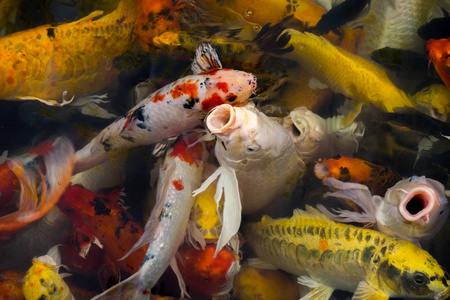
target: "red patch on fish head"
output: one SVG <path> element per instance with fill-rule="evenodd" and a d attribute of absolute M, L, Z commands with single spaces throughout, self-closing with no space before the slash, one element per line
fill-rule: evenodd
<path fill-rule="evenodd" d="M 203 154 L 203 149 L 200 143 L 193 145 L 195 146 L 187 147 L 196 141 L 195 139 L 188 139 L 187 142 L 184 138 L 180 138 L 173 146 L 172 151 L 169 155 L 169 157 L 177 157 L 181 160 L 191 165 L 198 162 L 202 160 Z"/>
<path fill-rule="evenodd" d="M 165 94 L 162 94 L 161 96 L 160 91 L 158 91 L 155 95 L 152 101 L 152 102 L 156 103 L 157 102 L 163 101 L 165 98 Z"/>
<path fill-rule="evenodd" d="M 183 182 L 182 184 L 182 179 L 177 179 L 179 180 L 173 180 L 173 182 L 172 183 L 176 190 L 180 191 L 184 189 Z"/>
<path fill-rule="evenodd" d="M 213 108 L 220 105 L 225 103 L 226 102 L 224 98 L 222 97 L 217 93 L 213 93 L 212 96 L 202 101 L 202 108 L 205 112 L 209 111 Z"/>
<path fill-rule="evenodd" d="M 224 93 L 228 93 L 228 84 L 225 82 L 218 82 L 216 85 L 216 87 Z"/>
<path fill-rule="evenodd" d="M 183 95 L 188 95 L 190 99 L 191 98 L 194 98 L 192 99 L 198 98 L 198 85 L 190 80 L 187 80 L 189 81 L 177 84 L 176 84 L 170 92 L 171 96 L 172 94 L 173 99 L 176 99 Z"/>

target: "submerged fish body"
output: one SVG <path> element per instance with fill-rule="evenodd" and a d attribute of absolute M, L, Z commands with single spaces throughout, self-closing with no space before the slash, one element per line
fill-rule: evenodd
<path fill-rule="evenodd" d="M 74 299 L 67 285 L 62 278 L 62 276 L 58 272 L 61 264 L 58 246 L 55 246 L 50 249 L 48 254 L 37 258 L 33 259 L 33 265 L 28 271 L 24 279 L 23 292 L 25 299 L 36 300 L 42 299 L 57 300 L 69 300 Z"/>
<path fill-rule="evenodd" d="M 386 234 L 398 237 L 418 243 L 422 241 L 431 239 L 446 223 L 449 213 L 448 202 L 445 193 L 444 186 L 438 181 L 421 176 L 422 177 L 413 176 L 413 177 L 401 180 L 391 187 L 387 191 L 383 198 L 379 196 L 372 196 L 365 185 L 347 182 L 345 183 L 333 178 L 324 179 L 323 183 L 333 188 L 336 192 L 325 193 L 325 197 L 331 196 L 341 198 L 352 201 L 363 209 L 363 213 L 340 210 L 335 215 L 322 206 L 318 208 L 328 216 L 335 220 L 343 222 L 353 222 L 368 223 L 374 225 L 376 229 Z"/>
<path fill-rule="evenodd" d="M 125 52 L 131 44 L 131 33 L 135 20 L 134 4 L 132 0 L 122 0 L 115 11 L 102 17 L 103 11 L 95 11 L 80 20 L 56 26 L 46 25 L 12 34 L 1 38 L 0 42 L 2 70 L 0 74 L 0 99 L 11 100 L 38 100 L 50 105 L 63 105 L 73 96 L 77 97 L 87 95 L 106 87 L 118 73 L 112 66 L 113 58 Z"/>
<path fill-rule="evenodd" d="M 398 182 L 401 178 L 390 169 L 386 167 L 374 164 L 368 161 L 351 157 L 338 157 L 340 158 L 320 159 L 318 160 L 314 168 L 315 175 L 320 179 L 324 179 L 330 177 L 337 179 L 344 182 L 353 182 L 367 185 L 372 192 L 377 195 L 384 195 L 387 189 L 391 187 Z"/>
<path fill-rule="evenodd" d="M 433 62 L 435 68 L 437 72 L 446 86 L 450 88 L 450 36 L 449 38 L 436 40 L 431 39 L 427 42 L 426 49 L 430 62 Z"/>
<path fill-rule="evenodd" d="M 307 207 L 307 211 L 295 210 L 293 216 L 289 219 L 272 219 L 264 216 L 260 222 L 248 224 L 244 229 L 244 235 L 247 241 L 259 257 L 284 270 L 299 276 L 299 282 L 314 289 L 303 299 L 329 299 L 332 293 L 336 289 L 354 292 L 354 299 L 385 299 L 404 296 L 408 297 L 434 299 L 445 299 L 450 294 L 449 277 L 430 254 L 410 242 L 390 237 L 384 234 L 371 230 L 334 222 L 323 215 L 313 208 Z"/>
<path fill-rule="evenodd" d="M 202 124 L 202 120 L 209 111 L 216 106 L 225 103 L 236 105 L 243 105 L 256 90 L 256 78 L 253 74 L 232 69 L 221 69 L 221 65 L 214 50 L 209 45 L 205 48 L 200 44 L 193 65 L 194 75 L 187 76 L 167 85 L 153 93 L 129 111 L 126 117 L 121 117 L 102 131 L 88 144 L 76 153 L 76 160 L 75 172 L 86 170 L 108 159 L 108 154 L 117 149 L 125 149 L 141 145 L 154 144 L 170 137 L 176 136 Z M 208 68 L 201 66 L 208 64 Z"/>
<path fill-rule="evenodd" d="M 148 243 L 148 248 L 139 271 L 122 282 L 94 298 L 95 299 L 110 299 L 114 297 L 128 297 L 132 299 L 147 299 L 151 289 L 170 264 L 178 276 L 179 272 L 175 260 L 175 255 L 179 247 L 183 242 L 188 224 L 190 212 L 194 201 L 192 193 L 200 184 L 201 179 L 207 153 L 204 143 L 200 142 L 194 145 L 199 136 L 194 133 L 182 135 L 167 153 L 164 163 L 161 168 L 157 191 L 158 198 L 145 227 L 145 232 L 124 258 Z M 185 292 L 184 283 L 181 277 L 179 277 L 181 291 Z"/>

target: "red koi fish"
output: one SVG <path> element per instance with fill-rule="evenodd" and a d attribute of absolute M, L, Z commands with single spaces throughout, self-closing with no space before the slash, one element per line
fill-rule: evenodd
<path fill-rule="evenodd" d="M 192 247 L 183 248 L 178 251 L 177 260 L 180 271 L 190 292 L 191 297 L 198 299 L 210 299 L 210 297 L 220 296 L 229 293 L 233 287 L 234 276 L 239 270 L 239 256 L 227 247 L 222 248 L 217 254 L 217 258 L 213 258 L 216 249 L 216 245 L 207 245 L 204 250 L 199 250 Z"/>
<path fill-rule="evenodd" d="M 252 74 L 232 69 L 221 69 L 222 66 L 214 49 L 208 44 L 204 43 L 200 45 L 196 52 L 196 57 L 192 65 L 192 69 L 195 75 L 187 76 L 167 85 L 150 95 L 129 111 L 126 117 L 120 118 L 103 130 L 88 144 L 76 153 L 76 163 L 75 172 L 79 172 L 90 168 L 108 159 L 108 154 L 117 149 L 125 149 L 141 145 L 153 144 L 182 133 L 201 125 L 204 117 L 214 107 L 224 103 L 235 105 L 243 105 L 256 90 L 256 77 Z"/>
<path fill-rule="evenodd" d="M 431 39 L 427 42 L 426 49 L 430 62 L 433 62 L 435 68 L 437 72 L 447 87 L 450 87 L 450 38 L 445 39 L 438 39 L 440 40 Z"/>
<path fill-rule="evenodd" d="M 103 246 L 107 255 L 115 262 L 120 269 L 130 274 L 135 273 L 139 268 L 145 256 L 145 247 L 139 248 L 132 254 L 125 259 L 119 261 L 139 239 L 143 232 L 142 227 L 133 221 L 133 217 L 118 202 L 122 189 L 116 189 L 108 194 L 97 194 L 78 185 L 68 187 L 58 203 L 58 207 L 72 219 L 75 230 L 83 234 L 88 237 L 88 243 L 97 239 Z"/>
<path fill-rule="evenodd" d="M 17 187 L 17 181 L 20 185 L 20 196 L 17 205 L 18 209 L 0 217 L 0 238 L 4 238 L 9 235 L 21 229 L 30 223 L 39 219 L 47 213 L 56 203 L 69 183 L 73 168 L 74 162 L 74 149 L 72 144 L 67 138 L 58 138 L 52 142 L 47 141 L 30 150 L 28 153 L 22 156 L 13 158 L 6 162 L 7 165 L 2 165 L 0 192 L 12 197 Z M 2 198 L 3 203 L 9 203 L 10 199 Z"/>
<path fill-rule="evenodd" d="M 315 175 L 320 179 L 324 179 L 330 177 L 337 179 L 344 182 L 352 182 L 367 185 L 374 194 L 379 195 L 385 195 L 386 190 L 398 182 L 401 178 L 389 168 L 374 164 L 370 162 L 361 159 L 350 157 L 337 157 L 339 158 L 319 159 L 316 163 L 314 170 Z"/>
<path fill-rule="evenodd" d="M 0 165 L 0 179 L 1 177 L 0 184 L 0 209 L 13 203 L 14 196 L 20 189 L 20 185 L 19 181 L 17 177 L 14 173 L 9 167 L 7 161 Z"/>

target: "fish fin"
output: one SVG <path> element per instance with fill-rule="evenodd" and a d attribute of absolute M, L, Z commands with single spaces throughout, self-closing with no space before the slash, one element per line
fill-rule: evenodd
<path fill-rule="evenodd" d="M 107 290 L 100 294 L 95 296 L 90 300 L 117 300 L 124 299 L 145 300 L 149 300 L 149 294 L 144 294 L 138 290 L 138 284 L 139 278 L 141 274 L 140 271 L 138 271 L 123 281 L 113 286 Z"/>
<path fill-rule="evenodd" d="M 248 266 L 250 266 L 257 269 L 270 270 L 275 270 L 279 269 L 278 267 L 268 262 L 263 259 L 259 258 L 250 258 L 246 261 L 248 262 Z"/>
<path fill-rule="evenodd" d="M 352 300 L 388 300 L 390 297 L 381 291 L 371 286 L 366 282 L 365 281 L 361 281 L 358 285 L 356 289 L 352 298 Z"/>
<path fill-rule="evenodd" d="M 216 51 L 209 43 L 204 42 L 199 45 L 196 51 L 195 55 L 194 60 L 191 65 L 191 68 L 194 75 L 204 72 L 212 71 L 213 70 L 222 69 L 222 64 Z"/>
<path fill-rule="evenodd" d="M 19 208 L 16 212 L 0 217 L 0 234 L 6 234 L 14 232 L 22 228 L 45 215 L 57 202 L 70 182 L 74 164 L 74 149 L 72 143 L 66 138 L 57 138 L 51 145 L 47 151 L 43 153 L 43 162 L 45 166 L 45 177 L 38 165 L 34 168 L 28 167 L 30 163 L 24 163 L 32 157 L 36 156 L 36 153 L 30 152 L 22 158 L 15 158 L 8 161 L 8 166 L 12 170 L 19 180 L 21 188 L 19 204 Z M 41 179 L 39 198 L 38 195 L 38 185 L 36 171 Z M 45 141 L 43 144 L 49 143 Z"/>
<path fill-rule="evenodd" d="M 77 108 L 83 114 L 88 116 L 92 116 L 105 119 L 114 119 L 118 117 L 117 115 L 111 113 L 106 109 L 101 107 L 100 104 L 105 104 L 111 102 L 107 98 L 107 93 L 102 95 L 91 95 L 86 97 L 78 98 L 67 105 L 72 106 Z"/>
<path fill-rule="evenodd" d="M 187 242 L 191 245 L 196 249 L 198 249 L 198 245 L 200 245 L 201 249 L 204 250 L 206 246 L 206 242 L 204 237 L 200 230 L 197 227 L 194 221 L 190 220 L 189 221 L 187 228 L 186 238 Z"/>
<path fill-rule="evenodd" d="M 240 198 L 238 183 L 235 171 L 221 166 L 216 170 L 220 172 L 220 176 L 218 180 L 214 197 L 216 202 L 217 212 L 222 223 L 222 229 L 217 242 L 217 246 L 213 258 L 216 258 L 218 253 L 230 240 L 238 231 L 241 223 L 241 212 L 242 208 Z M 221 216 L 219 209 L 219 203 L 222 197 L 222 193 L 224 195 L 223 216 Z"/>
<path fill-rule="evenodd" d="M 181 294 L 180 298 L 183 299 L 184 299 L 185 294 L 188 298 L 191 298 L 188 293 L 186 287 L 183 277 L 177 265 L 177 262 L 175 257 L 173 257 L 170 262 L 169 264 L 171 267 L 177 278 L 180 290 L 181 290 Z"/>
<path fill-rule="evenodd" d="M 325 193 L 324 197 L 330 197 L 342 198 L 353 202 L 361 208 L 365 213 L 352 212 L 344 210 L 340 211 L 338 215 L 331 216 L 324 212 L 325 208 L 319 209 L 325 214 L 332 219 L 347 222 L 375 223 L 376 221 L 375 214 L 376 216 L 376 206 L 374 203 L 373 198 L 367 186 L 362 184 L 347 182 L 342 182 L 332 177 L 323 179 L 323 184 L 332 188 L 337 191 Z"/>
<path fill-rule="evenodd" d="M 297 282 L 302 285 L 306 286 L 312 289 L 313 290 L 308 293 L 299 300 L 328 300 L 331 296 L 334 290 L 333 288 L 317 282 L 307 276 L 302 276 L 298 277 Z"/>
<path fill-rule="evenodd" d="M 315 77 L 310 77 L 309 81 L 308 82 L 308 87 L 313 90 L 320 89 L 325 89 L 329 88 L 329 86 L 321 82 L 320 80 Z"/>
<path fill-rule="evenodd" d="M 349 126 L 350 124 L 354 122 L 356 118 L 359 114 L 361 111 L 362 107 L 364 103 L 363 102 L 359 102 L 355 104 L 354 103 L 354 108 L 349 112 L 348 113 L 345 118 L 342 119 L 342 125 L 345 127 Z"/>

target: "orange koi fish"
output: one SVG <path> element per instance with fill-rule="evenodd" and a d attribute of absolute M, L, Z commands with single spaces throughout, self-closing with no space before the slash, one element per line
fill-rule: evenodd
<path fill-rule="evenodd" d="M 190 247 L 183 248 L 178 251 L 177 260 L 180 272 L 193 299 L 204 299 L 206 296 L 213 297 L 224 295 L 231 291 L 233 287 L 234 276 L 240 270 L 239 261 L 239 256 L 227 247 L 222 248 L 217 254 L 217 257 L 213 258 L 214 253 L 216 249 L 216 245 L 207 245 L 205 249 L 201 250 Z"/>
<path fill-rule="evenodd" d="M 192 65 L 193 75 L 187 76 L 167 85 L 153 93 L 129 111 L 126 117 L 121 117 L 102 131 L 88 144 L 76 153 L 76 173 L 90 168 L 108 159 L 108 154 L 118 149 L 126 149 L 141 145 L 153 144 L 177 135 L 201 125 L 204 117 L 214 107 L 224 103 L 235 105 L 243 105 L 256 90 L 256 78 L 253 74 L 232 69 L 223 69 L 216 52 L 209 44 L 204 43 L 199 46 L 196 52 L 196 57 Z"/>
<path fill-rule="evenodd" d="M 73 185 L 68 187 L 58 203 L 58 207 L 72 219 L 76 231 L 83 233 L 92 241 L 96 238 L 100 241 L 109 257 L 115 262 L 120 269 L 130 274 L 134 273 L 138 270 L 141 263 L 145 256 L 145 248 L 138 249 L 132 254 L 124 260 L 120 260 L 139 239 L 143 232 L 141 226 L 134 222 L 133 217 L 118 203 L 122 189 L 116 189 L 107 194 L 98 194 L 77 185 Z"/>
<path fill-rule="evenodd" d="M 339 158 L 319 159 L 316 163 L 314 170 L 315 175 L 320 179 L 324 179 L 330 177 L 337 179 L 344 182 L 352 182 L 367 185 L 372 192 L 377 195 L 385 195 L 386 190 L 398 182 L 401 178 L 389 168 L 371 163 L 371 162 L 356 158 L 350 157 L 337 157 Z"/>
<path fill-rule="evenodd" d="M 438 39 L 440 40 L 431 39 L 427 42 L 426 49 L 430 62 L 433 62 L 435 68 L 437 72 L 445 84 L 446 86 L 450 88 L 450 38 L 445 39 Z"/>
<path fill-rule="evenodd" d="M 3 207 L 12 204 L 14 199 L 14 195 L 20 190 L 20 185 L 19 181 L 17 177 L 14 173 L 9 167 L 7 162 L 0 165 L 0 192 L 1 190 L 0 197 L 0 207 Z"/>
<path fill-rule="evenodd" d="M 113 58 L 123 53 L 130 47 L 132 40 L 131 34 L 135 21 L 135 10 L 133 0 L 122 0 L 115 11 L 102 17 L 103 11 L 95 11 L 83 18 L 74 22 L 60 25 L 45 25 L 19 32 L 0 38 L 0 60 L 2 67 L 0 74 L 0 99 L 11 100 L 37 100 L 50 105 L 63 105 L 69 102 L 64 99 L 69 95 L 78 97 L 88 95 L 104 88 L 119 74 L 112 66 Z"/>
<path fill-rule="evenodd" d="M 3 297 L 0 299 L 19 300 L 23 300 L 24 298 L 22 290 L 22 285 L 23 285 L 22 281 L 25 275 L 24 273 L 13 271 L 8 270 L 0 272 L 0 295 Z"/>
<path fill-rule="evenodd" d="M 21 229 L 30 223 L 39 219 L 47 213 L 56 203 L 69 183 L 73 168 L 74 162 L 74 150 L 70 141 L 65 138 L 58 138 L 53 142 L 47 141 L 30 150 L 28 153 L 20 157 L 16 157 L 7 161 L 8 168 L 14 173 L 14 177 L 6 170 L 6 180 L 15 177 L 20 184 L 20 196 L 17 210 L 0 217 L 0 238 L 7 236 Z M 17 186 L 14 179 L 9 184 L 5 185 L 5 191 L 9 192 Z"/>

